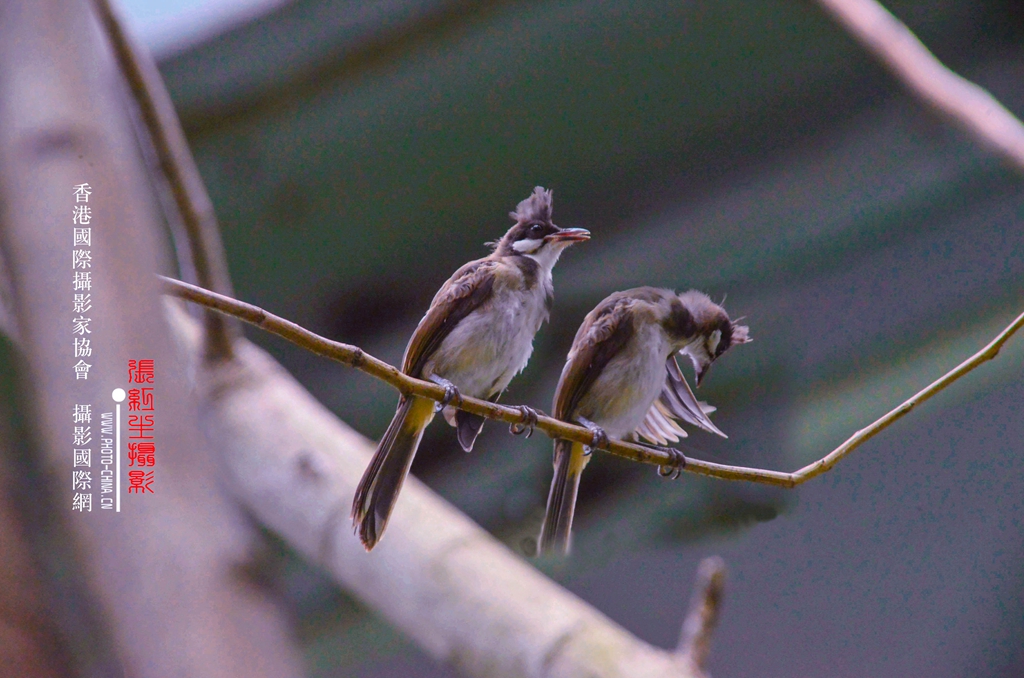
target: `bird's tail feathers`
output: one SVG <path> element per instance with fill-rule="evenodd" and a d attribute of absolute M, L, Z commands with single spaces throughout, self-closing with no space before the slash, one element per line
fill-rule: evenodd
<path fill-rule="evenodd" d="M 549 493 L 544 521 L 538 543 L 538 555 L 556 551 L 565 555 L 569 552 L 571 540 L 571 529 L 580 479 L 584 463 L 584 448 L 581 443 L 563 440 L 556 440 L 554 450 L 554 475 Z"/>
<path fill-rule="evenodd" d="M 351 513 L 353 524 L 364 547 L 369 551 L 375 546 L 382 536 L 395 505 L 400 491 L 408 474 L 424 431 L 434 415 L 434 401 L 424 398 L 403 396 L 393 419 L 377 447 L 371 460 L 356 490 Z"/>

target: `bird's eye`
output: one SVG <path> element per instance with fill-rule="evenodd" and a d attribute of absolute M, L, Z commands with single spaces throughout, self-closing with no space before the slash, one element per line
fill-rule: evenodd
<path fill-rule="evenodd" d="M 528 231 L 529 237 L 534 238 L 540 238 L 543 234 L 543 226 L 540 224 L 533 224 Z"/>

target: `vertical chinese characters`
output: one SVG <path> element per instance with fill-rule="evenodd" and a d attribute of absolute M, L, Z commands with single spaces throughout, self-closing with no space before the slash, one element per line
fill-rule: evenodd
<path fill-rule="evenodd" d="M 82 512 L 91 512 L 92 508 L 91 447 L 86 447 L 92 443 L 91 429 L 92 415 L 90 404 L 74 404 L 72 414 L 73 434 L 72 509 Z"/>
<path fill-rule="evenodd" d="M 91 208 L 88 203 L 92 190 L 88 183 L 73 186 L 74 204 L 72 208 L 72 318 L 73 358 L 78 360 L 72 364 L 76 382 L 88 379 L 92 365 L 84 360 L 92 355 L 89 336 L 92 332 L 90 326 L 91 318 L 86 315 L 92 309 L 91 286 L 92 253 L 91 246 Z M 75 403 L 72 410 L 72 511 L 92 512 L 92 404 Z"/>
<path fill-rule="evenodd" d="M 156 445 L 154 438 L 155 422 L 154 390 L 155 386 L 155 369 L 154 360 L 140 359 L 128 361 L 128 383 L 138 385 L 128 390 L 128 423 L 129 437 L 128 450 L 129 468 L 133 468 L 128 473 L 129 481 L 128 494 L 155 493 L 153 488 Z"/>
<path fill-rule="evenodd" d="M 87 380 L 92 366 L 84 360 L 93 354 L 89 337 L 92 332 L 90 324 L 93 320 L 85 315 L 92 308 L 91 297 L 91 270 L 92 266 L 91 229 L 92 211 L 88 203 L 92 191 L 88 182 L 74 186 L 75 204 L 72 209 L 72 274 L 73 299 L 72 312 L 73 356 L 78 359 L 73 366 L 76 380 Z"/>

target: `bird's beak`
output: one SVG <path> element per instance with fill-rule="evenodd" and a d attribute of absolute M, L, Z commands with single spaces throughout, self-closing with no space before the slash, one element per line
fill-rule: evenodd
<path fill-rule="evenodd" d="M 703 363 L 696 367 L 695 371 L 696 375 L 696 386 L 699 387 L 707 373 L 710 369 L 712 362 L 706 362 L 708 363 Z"/>
<path fill-rule="evenodd" d="M 546 237 L 544 240 L 558 242 L 568 242 L 570 243 L 586 241 L 590 239 L 590 231 L 580 228 L 564 228 L 557 232 Z"/>

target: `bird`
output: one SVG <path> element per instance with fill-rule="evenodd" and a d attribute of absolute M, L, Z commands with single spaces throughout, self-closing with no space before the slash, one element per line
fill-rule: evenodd
<path fill-rule="evenodd" d="M 553 299 L 552 270 L 565 248 L 591 238 L 588 230 L 580 228 L 560 228 L 552 222 L 553 192 L 539 186 L 509 214 L 516 223 L 496 242 L 490 255 L 463 265 L 442 285 L 410 338 L 403 358 L 402 371 L 409 376 L 433 381 L 446 389 L 441 403 L 416 395 L 401 395 L 396 411 L 357 487 L 351 511 L 352 523 L 365 549 L 369 552 L 381 539 L 424 432 L 437 411 L 443 410 L 446 421 L 456 429 L 458 442 L 469 453 L 485 419 L 450 406 L 464 396 L 496 401 L 515 375 L 524 369 L 533 351 L 533 339 L 540 326 L 548 319 Z M 525 420 L 536 423 L 536 411 L 521 405 Z"/>
<path fill-rule="evenodd" d="M 574 339 L 556 389 L 552 410 L 554 418 L 588 427 L 594 435 L 592 445 L 559 439 L 554 442 L 554 471 L 538 545 L 538 553 L 569 552 L 571 528 L 581 473 L 589 460 L 591 449 L 607 446 L 609 437 L 635 439 L 638 435 L 659 446 L 686 436 L 677 419 L 726 438 L 707 416 L 715 408 L 696 399 L 676 362 L 677 353 L 689 357 L 695 368 L 697 386 L 701 384 L 712 364 L 733 346 L 751 341 L 748 327 L 732 322 L 725 310 L 703 293 L 693 290 L 678 294 L 668 289 L 641 287 L 613 293 L 602 301 L 585 318 Z"/>

